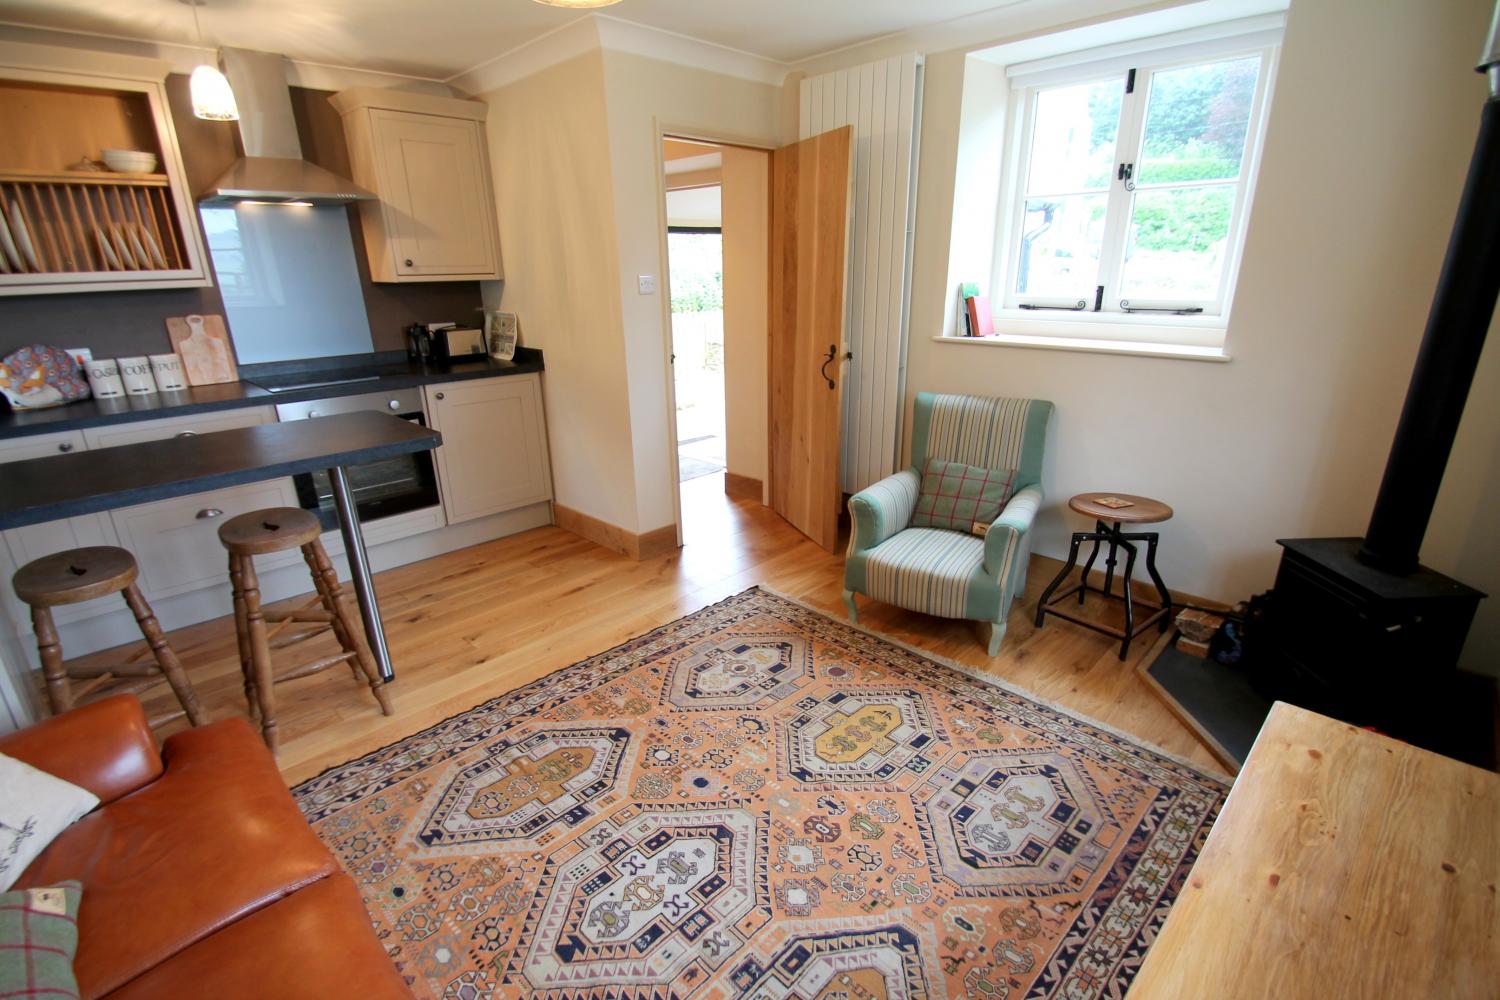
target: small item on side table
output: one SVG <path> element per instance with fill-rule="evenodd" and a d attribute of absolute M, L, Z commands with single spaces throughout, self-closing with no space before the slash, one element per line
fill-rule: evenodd
<path fill-rule="evenodd" d="M 174 351 L 181 357 L 189 385 L 197 386 L 239 381 L 233 350 L 221 314 L 167 317 L 166 323 Z"/>
<path fill-rule="evenodd" d="M 1095 530 L 1073 533 L 1067 563 L 1039 597 L 1034 624 L 1041 629 L 1047 613 L 1120 640 L 1119 659 L 1127 660 L 1132 639 L 1155 623 L 1165 633 L 1171 622 L 1172 599 L 1155 566 L 1155 556 L 1159 535 L 1155 532 L 1123 532 L 1122 523 L 1144 524 L 1169 520 L 1174 513 L 1168 505 L 1139 495 L 1086 493 L 1073 496 L 1068 503 L 1073 511 L 1095 519 Z M 1074 594 L 1080 607 L 1090 589 L 1105 598 L 1124 602 L 1124 630 L 1085 618 L 1061 607 Z M 1131 589 L 1137 552 L 1136 542 L 1146 543 L 1146 568 L 1161 599 L 1158 605 L 1136 600 Z M 1091 540 L 1094 546 L 1077 583 L 1053 595 L 1075 568 L 1081 544 Z M 1088 578 L 1102 545 L 1108 545 L 1104 588 L 1092 588 Z M 1127 555 L 1120 594 L 1112 591 L 1119 548 L 1125 548 Z M 1146 618 L 1136 621 L 1136 610 L 1147 611 Z"/>
<path fill-rule="evenodd" d="M 518 342 L 519 332 L 518 319 L 515 313 L 485 311 L 485 334 L 488 341 L 490 355 L 498 360 L 507 361 L 513 360 Z"/>
<path fill-rule="evenodd" d="M 0 392 L 14 409 L 37 409 L 57 406 L 89 397 L 90 390 L 71 354 L 61 348 L 42 345 L 31 345 L 19 349 L 0 361 Z"/>
<path fill-rule="evenodd" d="M 115 359 L 94 359 L 89 362 L 86 369 L 89 384 L 95 398 L 104 399 L 124 396 L 125 392 L 118 365 Z"/>
<path fill-rule="evenodd" d="M 146 356 L 117 358 L 121 377 L 127 395 L 155 395 L 159 389 L 153 376 L 151 363 Z"/>
<path fill-rule="evenodd" d="M 148 355 L 158 390 L 162 392 L 175 391 L 187 388 L 187 383 L 182 362 L 178 355 L 174 353 Z"/>

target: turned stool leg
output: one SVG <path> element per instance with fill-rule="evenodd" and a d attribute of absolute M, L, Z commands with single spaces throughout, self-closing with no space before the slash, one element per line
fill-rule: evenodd
<path fill-rule="evenodd" d="M 342 588 L 335 569 L 320 541 L 316 539 L 301 548 L 312 575 L 315 585 L 326 609 L 332 616 L 331 624 L 341 646 L 345 651 L 354 652 L 359 665 L 384 715 L 394 714 L 391 702 L 365 640 L 359 624 L 351 619 L 342 596 Z"/>
<path fill-rule="evenodd" d="M 72 707 L 71 686 L 64 667 L 59 638 L 50 609 L 43 606 L 31 606 L 31 614 L 51 710 L 55 715 L 67 711 Z"/>
<path fill-rule="evenodd" d="M 228 559 L 238 649 L 248 716 L 253 723 L 260 720 L 260 708 L 248 626 L 247 610 L 244 595 L 243 575 L 238 555 L 231 553 Z"/>
<path fill-rule="evenodd" d="M 252 557 L 246 556 L 240 560 L 242 590 L 255 684 L 260 708 L 262 733 L 264 741 L 274 754 L 277 748 L 279 736 L 277 728 L 271 653 L 263 610 L 261 606 L 259 584 Z"/>
<path fill-rule="evenodd" d="M 198 701 L 196 695 L 175 653 L 168 642 L 152 610 L 136 584 L 132 582 L 123 589 L 123 596 L 138 622 L 139 627 L 161 670 L 193 726 L 204 725 L 208 720 Z"/>

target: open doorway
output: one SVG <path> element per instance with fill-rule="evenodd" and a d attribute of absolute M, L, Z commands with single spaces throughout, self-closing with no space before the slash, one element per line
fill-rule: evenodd
<path fill-rule="evenodd" d="M 661 145 L 665 172 L 666 271 L 671 323 L 673 438 L 683 544 L 710 541 L 734 522 L 733 501 L 763 504 L 767 441 L 766 349 L 769 155 L 763 150 L 667 137 Z"/>
<path fill-rule="evenodd" d="M 727 462 L 725 415 L 723 273 L 723 240 L 720 222 L 720 187 L 708 187 L 668 191 L 669 232 L 668 237 L 669 278 L 680 484 L 724 472 Z"/>

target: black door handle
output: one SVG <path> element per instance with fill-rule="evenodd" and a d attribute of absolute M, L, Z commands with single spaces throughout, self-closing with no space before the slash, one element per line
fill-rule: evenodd
<path fill-rule="evenodd" d="M 837 352 L 836 345 L 830 345 L 829 352 L 820 369 L 820 375 L 827 381 L 829 390 L 836 390 L 836 384 L 834 379 L 830 377 L 827 371 L 828 365 L 836 358 Z"/>

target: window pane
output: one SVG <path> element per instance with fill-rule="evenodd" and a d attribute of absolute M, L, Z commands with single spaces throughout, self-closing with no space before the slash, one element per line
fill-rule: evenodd
<path fill-rule="evenodd" d="M 1227 244 L 1236 187 L 1232 184 L 1139 190 L 1134 199 L 1120 297 L 1129 300 L 1213 300 L 1217 295 Z"/>
<path fill-rule="evenodd" d="M 1245 145 L 1261 57 L 1254 56 L 1158 72 L 1152 77 L 1141 157 L 1136 172 L 1137 183 L 1146 184 L 1228 179 L 1238 178 Z"/>
<path fill-rule="evenodd" d="M 1017 270 L 1016 293 L 1034 298 L 1093 299 L 1105 221 L 1106 194 L 1027 199 L 1025 207 Z"/>
<path fill-rule="evenodd" d="M 1027 187 L 1027 194 L 1059 193 L 1106 189 L 1112 175 L 1123 88 L 1123 78 L 1040 91 L 1038 94 Z"/>

